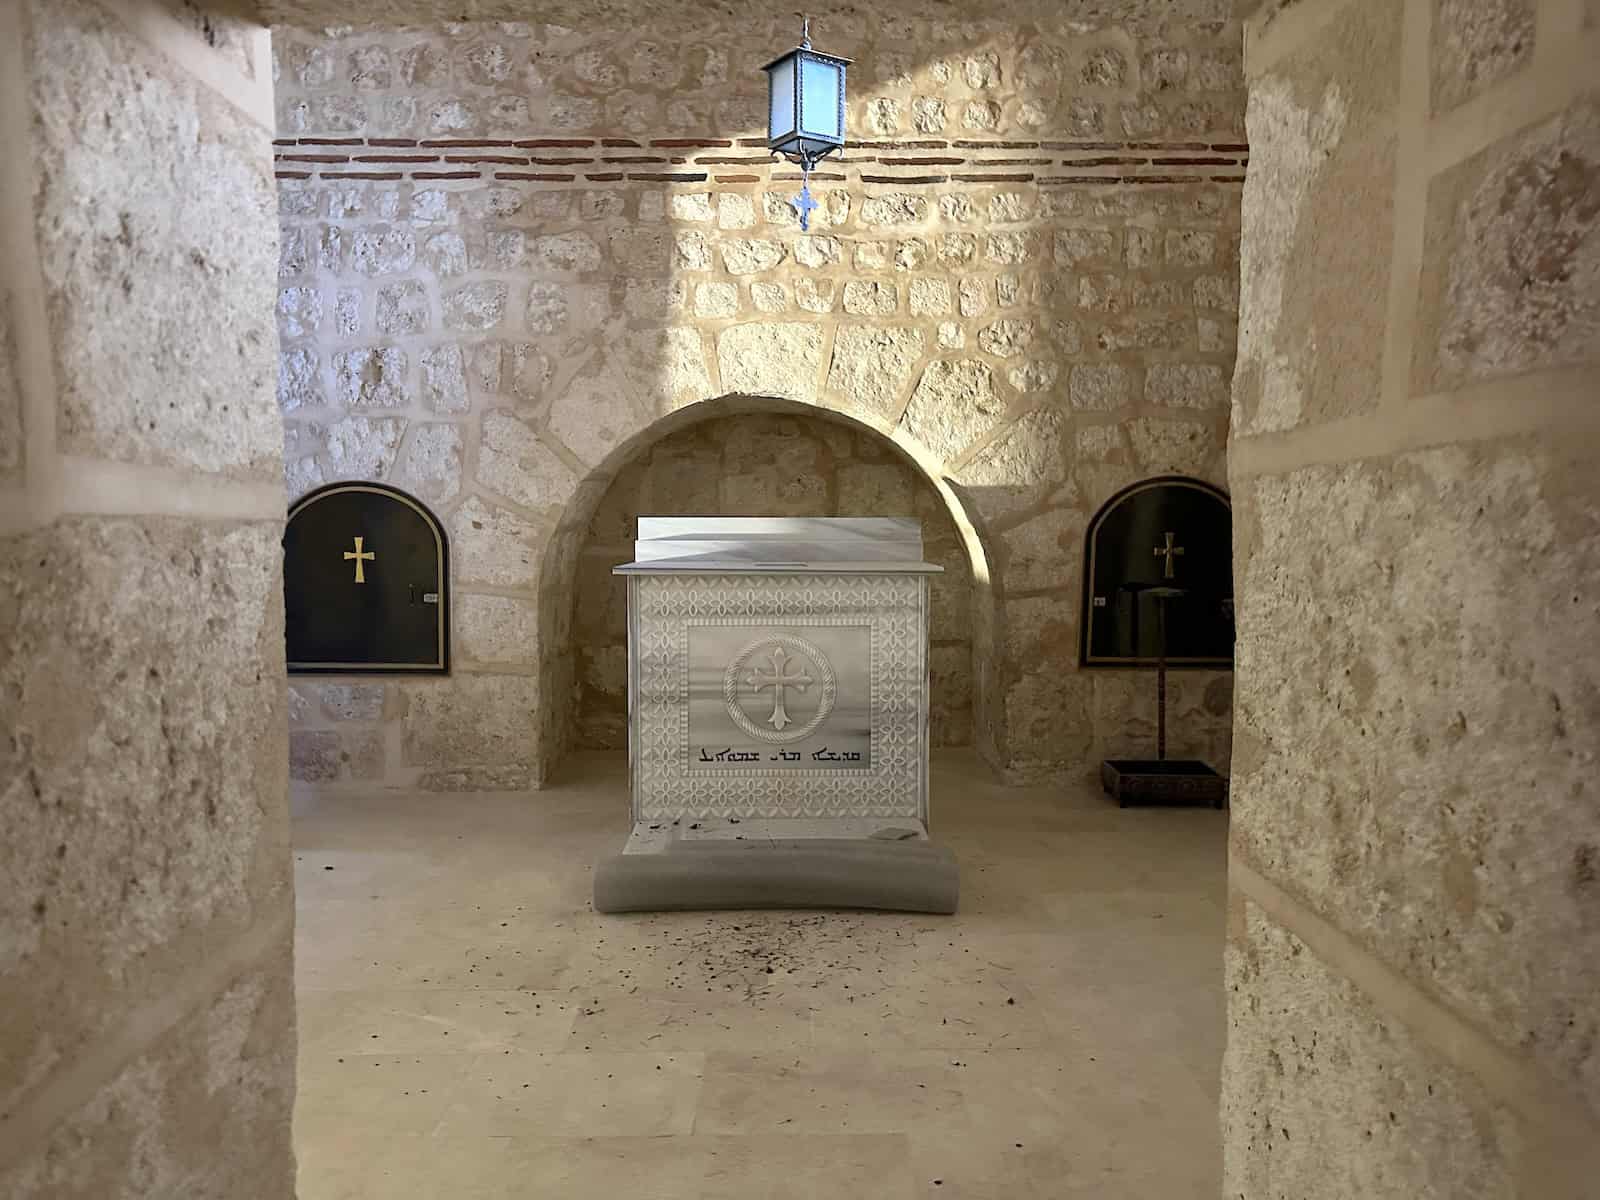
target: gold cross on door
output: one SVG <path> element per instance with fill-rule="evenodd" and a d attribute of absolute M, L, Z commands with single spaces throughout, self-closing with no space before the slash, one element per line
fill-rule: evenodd
<path fill-rule="evenodd" d="M 364 560 L 375 560 L 375 553 L 363 551 L 364 537 L 357 535 L 354 539 L 354 552 L 344 552 L 343 556 L 344 560 L 355 560 L 355 568 L 354 583 L 359 584 L 364 584 Z"/>
<path fill-rule="evenodd" d="M 1176 534 L 1172 531 L 1165 531 L 1165 545 L 1153 547 L 1154 556 L 1165 556 L 1164 569 L 1164 578 L 1173 579 L 1175 575 L 1173 556 L 1181 556 L 1186 552 L 1184 547 L 1174 545 Z"/>

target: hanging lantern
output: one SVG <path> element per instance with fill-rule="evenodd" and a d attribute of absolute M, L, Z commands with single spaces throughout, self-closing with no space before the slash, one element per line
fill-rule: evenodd
<path fill-rule="evenodd" d="M 852 60 L 813 51 L 809 35 L 809 18 L 803 17 L 801 46 L 764 66 L 769 78 L 768 144 L 770 149 L 801 168 L 803 182 L 799 196 L 790 201 L 799 214 L 801 229 L 809 228 L 809 213 L 818 206 L 809 193 L 808 176 L 818 161 L 844 146 L 846 68 Z"/>

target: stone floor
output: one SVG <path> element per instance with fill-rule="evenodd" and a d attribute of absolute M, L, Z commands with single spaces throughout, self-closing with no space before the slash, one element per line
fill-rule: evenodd
<path fill-rule="evenodd" d="M 1221 1039 L 1225 814 L 1206 810 L 1119 810 L 1087 788 L 1003 789 L 968 755 L 950 754 L 935 763 L 934 832 L 962 861 L 963 903 L 956 917 L 794 912 L 597 916 L 588 909 L 590 864 L 619 848 L 628 829 L 624 769 L 612 756 L 574 761 L 563 784 L 532 796 L 388 795 L 297 800 L 300 1087 L 296 1121 L 300 1200 L 516 1197 L 625 1197 L 629 1200 L 996 1198 L 1213 1198 L 1220 1188 L 1216 1104 Z"/>

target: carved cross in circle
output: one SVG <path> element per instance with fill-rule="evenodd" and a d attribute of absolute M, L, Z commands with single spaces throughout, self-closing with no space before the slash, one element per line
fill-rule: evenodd
<path fill-rule="evenodd" d="M 344 552 L 343 556 L 344 560 L 355 560 L 355 569 L 354 582 L 358 584 L 364 584 L 364 561 L 375 560 L 375 552 L 363 552 L 364 537 L 358 535 L 354 537 L 354 552 Z"/>
<path fill-rule="evenodd" d="M 773 694 L 773 710 L 767 722 L 780 732 L 792 721 L 787 713 L 785 702 L 786 689 L 792 687 L 803 693 L 815 680 L 802 666 L 796 663 L 796 674 L 787 674 L 789 659 L 783 647 L 775 647 L 769 656 L 772 667 L 772 675 L 763 674 L 759 668 L 748 675 L 748 684 L 755 693 L 771 687 Z"/>
<path fill-rule="evenodd" d="M 1167 530 L 1164 534 L 1166 545 L 1154 547 L 1153 552 L 1154 556 L 1165 556 L 1164 571 L 1164 578 L 1173 579 L 1175 575 L 1173 556 L 1181 556 L 1186 552 L 1184 547 L 1174 545 L 1175 533 Z"/>

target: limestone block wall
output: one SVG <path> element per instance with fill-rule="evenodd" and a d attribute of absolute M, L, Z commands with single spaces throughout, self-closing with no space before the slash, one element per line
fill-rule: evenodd
<path fill-rule="evenodd" d="M 1268 7 L 1247 30 L 1251 172 L 1244 194 L 1243 296 L 1229 472 L 1235 503 L 1239 644 L 1228 953 L 1229 1033 L 1223 1074 L 1226 1195 L 1233 1197 L 1590 1197 L 1600 1172 L 1600 798 L 1596 791 L 1600 722 L 1600 142 L 1599 35 L 1592 6 L 1546 0 L 1345 1 Z"/>
<path fill-rule="evenodd" d="M 803 408 L 795 412 L 751 412 L 713 417 L 660 439 L 615 476 L 591 519 L 578 565 L 574 629 L 579 687 L 577 743 L 586 748 L 627 748 L 627 646 L 625 581 L 611 573 L 613 565 L 631 560 L 639 515 L 757 514 L 791 516 L 902 516 L 920 521 L 927 560 L 944 566 L 945 572 L 930 579 L 930 736 L 933 746 L 969 746 L 972 735 L 970 568 L 961 538 L 935 489 L 887 438 L 814 415 Z"/>
<path fill-rule="evenodd" d="M 70 1200 L 168 1196 L 293 1197 L 290 1127 L 294 1053 L 281 583 L 281 420 L 274 402 L 276 229 L 267 31 L 181 3 L 18 0 L 0 4 L 0 124 L 7 153 L 0 198 L 0 825 L 0 1196 Z"/>
<path fill-rule="evenodd" d="M 1144 751 L 1153 739 L 1154 684 L 1146 677 L 1076 669 L 1082 537 L 1093 509 L 1126 483 L 1175 470 L 1222 483 L 1237 294 L 1238 203 L 1245 162 L 1239 29 L 1220 2 L 1206 16 L 1157 8 L 1130 24 L 1096 27 L 831 17 L 815 29 L 818 44 L 856 58 L 848 116 L 852 148 L 814 180 L 821 206 L 804 234 L 790 205 L 799 175 L 764 152 L 765 83 L 758 66 L 796 40 L 793 22 L 681 20 L 608 32 L 513 21 L 372 31 L 280 29 L 275 37 L 282 234 L 279 389 L 290 496 L 335 478 L 384 478 L 434 504 L 455 537 L 455 674 L 444 680 L 296 683 L 295 773 L 322 786 L 522 787 L 537 783 L 574 736 L 583 676 L 573 637 L 573 587 L 588 525 L 609 481 L 702 402 L 731 396 L 788 400 L 824 409 L 895 441 L 941 498 L 965 549 L 972 583 L 972 741 L 1012 776 L 1079 770 L 1102 753 Z M 1174 748 L 1227 765 L 1230 677 L 1183 675 L 1175 686 Z"/>

